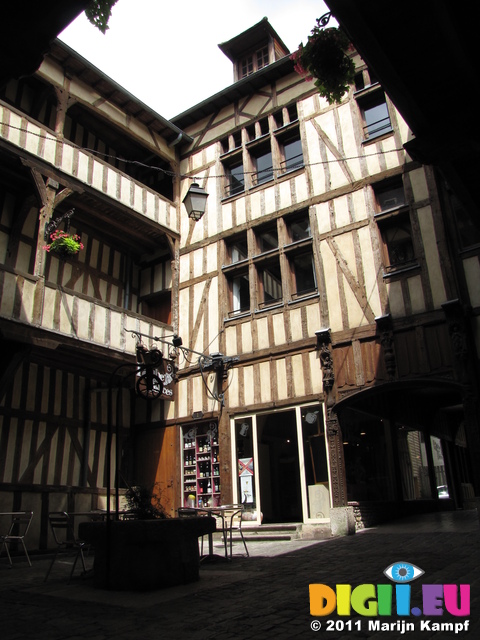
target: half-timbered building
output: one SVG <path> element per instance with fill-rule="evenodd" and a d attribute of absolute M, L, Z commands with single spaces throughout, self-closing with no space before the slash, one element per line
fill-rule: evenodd
<path fill-rule="evenodd" d="M 179 218 L 176 146 L 184 136 L 181 131 L 129 94 L 65 45 L 56 40 L 36 74 L 4 82 L 0 93 L 0 334 L 2 357 L 0 385 L 0 511 L 34 510 L 31 546 L 48 547 L 48 512 L 62 510 L 82 512 L 106 507 L 106 489 L 132 482 L 152 485 L 156 480 L 172 492 L 177 478 L 167 440 L 155 430 L 163 426 L 172 403 L 165 384 L 162 392 L 167 401 L 147 402 L 132 391 L 131 377 L 136 375 L 136 351 L 143 338 L 137 334 L 161 336 L 172 332 L 178 321 L 175 304 L 179 239 Z M 51 234 L 79 236 L 81 247 L 76 255 L 66 255 L 53 248 Z M 165 506 L 173 515 L 175 504 L 166 491 Z M 169 460 L 157 465 L 161 450 Z M 153 445 L 151 431 L 158 434 Z"/>
<path fill-rule="evenodd" d="M 478 255 L 469 254 L 461 264 L 453 258 L 449 214 L 456 201 L 440 186 L 434 170 L 411 158 L 403 147 L 414 136 L 369 67 L 355 53 L 356 82 L 340 104 L 330 104 L 295 73 L 288 49 L 266 19 L 219 47 L 234 65 L 233 85 L 167 122 L 58 40 L 34 75 L 6 82 L 0 90 L 0 337 L 3 354 L 0 383 L 0 510 L 33 509 L 37 548 L 48 548 L 47 513 L 54 510 L 85 511 L 107 505 L 107 496 L 131 484 L 159 485 L 166 510 L 173 516 L 179 507 L 243 503 L 245 524 L 297 523 L 305 535 L 348 533 L 381 517 L 417 510 L 468 507 L 480 489 L 475 461 L 478 455 L 477 346 L 463 313 L 465 306 L 480 310 Z M 78 236 L 82 246 L 73 257 L 46 250 L 56 230 Z M 187 216 L 183 202 L 193 183 L 208 194 L 206 213 L 196 220 Z M 139 361 L 162 350 L 163 363 L 154 362 L 161 387 L 139 376 Z"/>
<path fill-rule="evenodd" d="M 181 152 L 182 194 L 193 180 L 209 193 L 205 217 L 195 224 L 181 219 L 179 291 L 179 329 L 197 352 L 215 354 L 220 367 L 199 373 L 187 368 L 180 376 L 175 418 L 180 428 L 184 462 L 180 503 L 211 504 L 220 499 L 243 503 L 251 523 L 296 522 L 346 532 L 379 518 L 412 510 L 467 506 L 478 488 L 472 463 L 478 450 L 474 377 L 464 376 L 476 361 L 474 343 L 462 320 L 463 293 L 451 259 L 442 203 L 433 170 L 412 160 L 403 147 L 413 136 L 372 72 L 356 54 L 356 83 L 340 104 L 330 105 L 296 74 L 285 46 L 266 19 L 220 47 L 234 65 L 234 84 L 172 120 L 193 139 Z M 478 306 L 479 266 L 477 260 L 468 262 L 469 304 Z M 218 431 L 218 450 L 198 456 L 198 439 Z M 192 465 L 206 460 L 200 483 Z M 197 460 L 191 450 L 196 436 Z M 209 467 L 211 455 L 220 461 Z"/>

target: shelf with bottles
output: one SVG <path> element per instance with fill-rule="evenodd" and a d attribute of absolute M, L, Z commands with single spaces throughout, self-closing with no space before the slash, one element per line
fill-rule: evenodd
<path fill-rule="evenodd" d="M 220 502 L 220 474 L 218 428 L 216 423 L 210 422 L 187 427 L 183 431 L 183 484 L 184 506 L 218 506 Z"/>

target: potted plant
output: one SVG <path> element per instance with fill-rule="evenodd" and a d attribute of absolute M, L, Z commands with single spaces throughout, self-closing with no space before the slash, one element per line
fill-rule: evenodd
<path fill-rule="evenodd" d="M 77 234 L 71 234 L 57 229 L 50 236 L 51 242 L 43 247 L 48 253 L 55 253 L 63 257 L 75 255 L 81 250 L 83 250 L 84 246 L 79 235 Z"/>
<path fill-rule="evenodd" d="M 307 80 L 313 80 L 321 96 L 326 98 L 329 104 L 340 103 L 343 96 L 348 90 L 354 80 L 355 70 L 354 62 L 347 52 L 351 46 L 349 38 L 340 28 L 322 28 L 323 18 L 319 18 L 305 45 L 301 42 L 298 49 L 291 57 L 295 64 L 295 71 Z"/>

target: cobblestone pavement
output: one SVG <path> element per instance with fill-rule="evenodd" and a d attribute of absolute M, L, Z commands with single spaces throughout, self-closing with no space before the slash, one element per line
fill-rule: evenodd
<path fill-rule="evenodd" d="M 32 569 L 22 557 L 14 558 L 14 568 L 9 568 L 5 555 L 0 560 L 0 640 L 7 640 L 184 640 L 240 640 L 250 638 L 288 640 L 299 637 L 317 640 L 370 638 L 388 640 L 399 638 L 447 640 L 465 637 L 475 640 L 480 637 L 479 521 L 476 510 L 425 515 L 366 530 L 353 536 L 317 542 L 249 542 L 250 559 L 234 555 L 242 552 L 242 543 L 235 545 L 233 561 L 202 565 L 200 581 L 175 588 L 142 593 L 106 591 L 94 588 L 90 579 L 76 575 L 68 584 L 71 559 L 56 563 L 47 584 L 43 580 L 49 561 L 47 557 L 34 557 Z M 420 584 L 471 584 L 471 612 L 468 618 L 451 616 L 447 611 L 443 616 L 399 616 L 366 618 L 356 615 L 340 618 L 333 614 L 326 619 L 311 617 L 309 607 L 309 583 L 322 583 L 333 587 L 337 584 L 389 583 L 383 572 L 390 564 L 400 561 L 410 562 L 426 573 L 412 584 L 412 606 L 421 604 Z M 319 631 L 311 629 L 318 621 L 323 625 Z"/>

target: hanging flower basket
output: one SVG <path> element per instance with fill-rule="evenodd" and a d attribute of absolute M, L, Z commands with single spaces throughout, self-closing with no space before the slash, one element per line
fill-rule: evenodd
<path fill-rule="evenodd" d="M 343 96 L 349 89 L 349 85 L 354 82 L 355 66 L 351 57 L 346 54 L 350 46 L 350 40 L 340 28 L 321 28 L 320 19 L 317 19 L 317 25 L 312 31 L 306 44 L 300 43 L 298 51 L 290 56 L 295 63 L 294 70 L 307 80 L 313 80 L 321 96 L 326 98 L 329 104 L 340 103 Z"/>
<path fill-rule="evenodd" d="M 43 247 L 48 253 L 54 253 L 63 257 L 72 256 L 78 254 L 84 247 L 80 237 L 78 234 L 70 234 L 60 230 L 57 230 L 50 235 L 51 242 Z"/>

